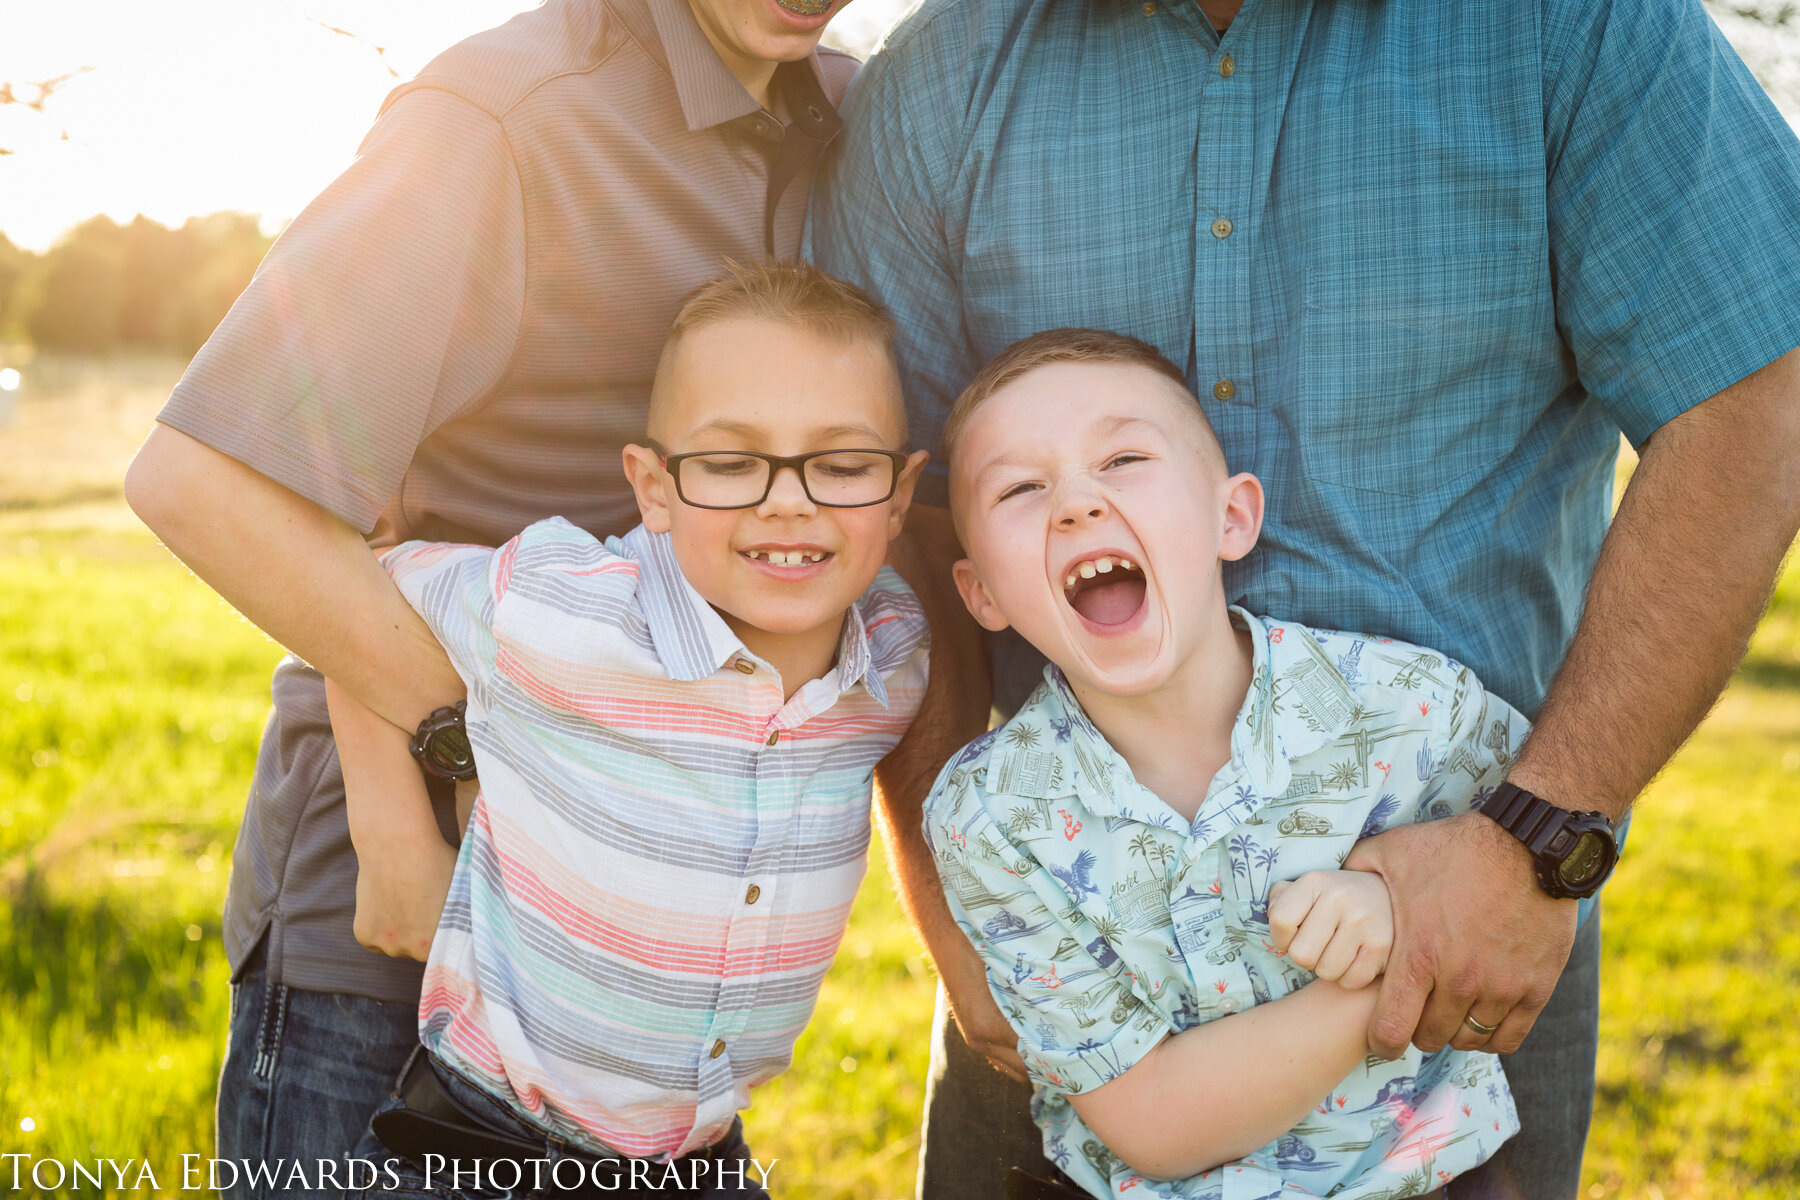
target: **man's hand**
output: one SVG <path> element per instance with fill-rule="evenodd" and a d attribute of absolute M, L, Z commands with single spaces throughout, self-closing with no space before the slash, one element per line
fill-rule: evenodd
<path fill-rule="evenodd" d="M 458 853 L 440 838 L 432 837 L 427 845 L 421 842 L 396 849 L 394 853 L 359 859 L 354 930 L 357 941 L 370 950 L 391 956 L 426 961 L 445 903 Z"/>
<path fill-rule="evenodd" d="M 997 1005 L 987 983 L 984 965 L 978 952 L 957 927 L 952 924 L 953 941 L 947 936 L 932 941 L 933 960 L 949 999 L 951 1013 L 965 1042 L 1001 1073 L 1021 1083 L 1028 1080 L 1024 1062 L 1017 1049 L 1018 1035 Z"/>
<path fill-rule="evenodd" d="M 1366 987 L 1385 971 L 1395 935 L 1389 890 L 1377 874 L 1354 870 L 1322 870 L 1309 872 L 1291 882 L 1279 881 L 1271 889 L 1268 915 L 1273 945 L 1294 963 L 1350 991 Z"/>
<path fill-rule="evenodd" d="M 1550 899 L 1537 886 L 1528 852 L 1517 841 L 1482 814 L 1470 813 L 1453 818 L 1396 828 L 1358 842 L 1344 862 L 1345 868 L 1376 873 L 1386 882 L 1392 901 L 1396 937 L 1369 1030 L 1370 1052 L 1392 1060 L 1410 1042 L 1428 1054 L 1446 1045 L 1508 1054 L 1517 1049 L 1552 994 L 1570 951 L 1576 930 L 1577 902 Z M 1484 1037 L 1464 1023 L 1465 1016 L 1497 1030 Z"/>

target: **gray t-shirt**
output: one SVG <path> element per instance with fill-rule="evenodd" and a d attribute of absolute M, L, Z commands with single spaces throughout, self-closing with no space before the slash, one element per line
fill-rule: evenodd
<path fill-rule="evenodd" d="M 760 108 L 718 58 L 683 0 L 554 0 L 451 48 L 390 96 L 353 164 L 283 232 L 247 289 L 177 386 L 158 419 L 243 462 L 363 530 L 378 547 L 413 538 L 498 545 L 535 520 L 559 514 L 599 536 L 624 533 L 639 520 L 620 466 L 620 447 L 641 436 L 653 370 L 679 298 L 731 259 L 767 257 L 770 174 L 789 175 L 771 224 L 775 252 L 796 254 L 816 152 L 839 131 L 835 107 L 857 63 L 831 50 L 778 70 L 775 87 L 789 124 Z M 415 1002 L 422 966 L 369 953 L 352 936 L 355 866 L 320 676 L 292 656 L 276 668 L 270 716 L 235 854 L 223 932 L 235 975 L 266 933 L 269 978 L 294 987 Z"/>

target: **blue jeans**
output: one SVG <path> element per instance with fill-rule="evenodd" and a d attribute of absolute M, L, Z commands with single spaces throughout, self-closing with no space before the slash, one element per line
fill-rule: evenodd
<path fill-rule="evenodd" d="M 263 947 L 256 948 L 232 990 L 229 1040 L 219 1082 L 216 1115 L 217 1156 L 236 1168 L 220 1170 L 227 1200 L 263 1200 L 267 1197 L 336 1197 L 339 1193 L 321 1180 L 319 1159 L 339 1166 L 362 1134 L 418 1040 L 416 1006 L 343 994 L 310 992 L 267 982 Z M 323 1191 L 288 1186 L 299 1177 Z M 291 1173 L 295 1162 L 303 1165 L 300 1177 Z"/>
<path fill-rule="evenodd" d="M 391 1154 L 369 1128 L 362 1134 L 351 1157 L 369 1165 L 351 1168 L 373 1186 L 345 1191 L 346 1200 L 377 1200 L 384 1196 L 417 1196 L 445 1200 L 525 1200 L 529 1197 L 556 1196 L 556 1182 L 572 1187 L 586 1186 L 623 1197 L 653 1196 L 668 1173 L 658 1165 L 642 1169 L 639 1188 L 631 1188 L 630 1160 L 596 1165 L 591 1156 L 572 1150 L 567 1143 L 525 1123 L 508 1108 L 445 1066 L 431 1063 L 440 1089 L 455 1107 L 481 1125 L 512 1138 L 542 1144 L 541 1163 L 516 1173 L 504 1163 L 486 1164 L 473 1160 L 429 1164 L 432 1169 Z M 716 1147 L 714 1158 L 729 1163 L 719 1182 L 719 1161 L 675 1164 L 682 1179 L 692 1180 L 697 1170 L 707 1186 L 697 1194 L 708 1200 L 770 1200 L 760 1185 L 764 1174 L 751 1164 L 740 1117 Z M 394 1086 L 376 1113 L 405 1108 Z"/>
<path fill-rule="evenodd" d="M 1581 927 L 1554 995 L 1518 1052 L 1501 1060 L 1519 1112 L 1522 1130 L 1483 1165 L 1453 1180 L 1444 1190 L 1448 1200 L 1574 1200 L 1578 1192 L 1582 1158 L 1593 1105 L 1599 991 L 1600 913 L 1597 907 Z M 966 1045 L 947 1012 L 941 987 L 934 1028 L 918 1186 L 919 1200 L 986 1200 L 1003 1195 L 1003 1178 L 1011 1165 L 1046 1179 L 1054 1176 L 1043 1154 L 1041 1134 L 1029 1117 L 1030 1086 L 1009 1081 Z"/>

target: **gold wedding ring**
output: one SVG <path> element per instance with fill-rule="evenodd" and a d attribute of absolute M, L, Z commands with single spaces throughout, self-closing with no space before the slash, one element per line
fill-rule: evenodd
<path fill-rule="evenodd" d="M 1475 1020 L 1472 1015 L 1465 1015 L 1463 1022 L 1470 1030 L 1485 1037 L 1491 1036 L 1496 1032 L 1497 1026 L 1489 1026 Z"/>

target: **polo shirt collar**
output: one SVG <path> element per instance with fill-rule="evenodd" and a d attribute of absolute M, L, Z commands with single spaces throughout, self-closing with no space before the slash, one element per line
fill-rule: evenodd
<path fill-rule="evenodd" d="M 635 592 L 658 658 L 672 680 L 690 682 L 708 678 L 733 660 L 752 653 L 712 606 L 693 587 L 680 570 L 669 533 L 651 533 L 640 525 L 621 539 L 626 556 L 637 562 L 639 573 Z M 884 709 L 890 704 L 883 680 L 873 666 L 871 647 L 860 606 L 853 604 L 846 613 L 834 667 L 836 690 L 840 694 L 860 684 Z"/>
<path fill-rule="evenodd" d="M 763 111 L 719 57 L 686 0 L 644 0 L 652 17 L 663 58 L 674 83 L 689 132 L 698 132 Z M 800 62 L 782 64 L 775 72 L 775 86 L 782 89 L 793 111 L 790 119 L 803 123 L 820 141 L 828 141 L 837 130 L 838 119 L 825 91 L 816 51 Z"/>

